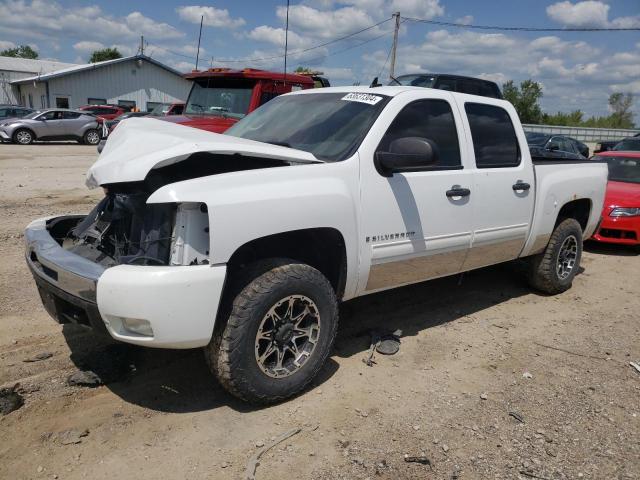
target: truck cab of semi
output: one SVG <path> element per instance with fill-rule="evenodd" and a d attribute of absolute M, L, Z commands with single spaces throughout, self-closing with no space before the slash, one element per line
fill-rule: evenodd
<path fill-rule="evenodd" d="M 203 71 L 194 71 L 184 77 L 193 82 L 185 107 L 183 115 L 168 117 L 163 120 L 217 133 L 222 133 L 248 114 L 275 97 L 285 93 L 314 87 L 314 80 L 310 75 L 287 74 L 262 70 L 247 68 L 240 70 L 234 70 L 227 68 L 214 68 Z"/>

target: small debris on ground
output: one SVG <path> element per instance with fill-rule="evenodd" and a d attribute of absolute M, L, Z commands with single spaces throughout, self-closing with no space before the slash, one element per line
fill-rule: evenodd
<path fill-rule="evenodd" d="M 482 400 L 486 400 L 488 399 L 488 395 L 486 393 L 482 393 L 480 396 L 480 397 Z"/>
<path fill-rule="evenodd" d="M 77 430 L 73 429 L 57 433 L 57 438 L 62 445 L 66 445 L 77 444 L 81 443 L 83 438 L 89 435 L 89 429 Z"/>
<path fill-rule="evenodd" d="M 429 458 L 425 456 L 404 456 L 404 461 L 408 463 L 419 463 L 425 465 L 431 466 L 431 462 Z"/>
<path fill-rule="evenodd" d="M 629 362 L 630 366 L 634 368 L 639 374 L 640 372 L 640 364 L 633 362 Z"/>
<path fill-rule="evenodd" d="M 20 384 L 16 384 L 13 388 L 0 388 L 0 414 L 6 415 L 20 408 L 24 405 L 24 401 L 21 395 L 15 391 Z"/>
<path fill-rule="evenodd" d="M 509 411 L 508 414 L 510 416 L 517 420 L 517 421 L 521 423 L 525 423 L 524 417 L 519 413 L 515 411 Z"/>
<path fill-rule="evenodd" d="M 533 376 L 530 372 L 524 372 L 522 375 L 523 379 L 524 378 L 530 379 L 534 377 Z"/>
<path fill-rule="evenodd" d="M 260 457 L 269 450 L 278 444 L 299 433 L 303 429 L 299 428 L 295 428 L 277 437 L 264 447 L 253 455 L 248 462 L 246 468 L 246 472 L 245 476 L 246 480 L 255 480 L 255 473 L 258 465 Z"/>
<path fill-rule="evenodd" d="M 95 387 L 99 386 L 103 383 L 101 379 L 97 374 L 92 371 L 88 370 L 84 371 L 79 370 L 68 377 L 67 381 L 68 385 L 73 386 Z"/>
<path fill-rule="evenodd" d="M 45 360 L 52 357 L 54 353 L 48 352 L 42 352 L 32 357 L 24 359 L 23 362 L 28 363 L 36 362 Z"/>

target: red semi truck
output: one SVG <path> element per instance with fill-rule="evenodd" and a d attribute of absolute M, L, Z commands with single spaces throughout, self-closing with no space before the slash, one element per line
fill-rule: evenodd
<path fill-rule="evenodd" d="M 194 71 L 184 77 L 193 83 L 183 114 L 164 118 L 163 120 L 221 134 L 246 115 L 277 96 L 297 90 L 314 88 L 314 77 L 309 75 L 287 74 L 285 79 L 283 72 L 273 72 L 248 68 L 237 70 L 225 68 L 214 68 L 204 71 Z"/>

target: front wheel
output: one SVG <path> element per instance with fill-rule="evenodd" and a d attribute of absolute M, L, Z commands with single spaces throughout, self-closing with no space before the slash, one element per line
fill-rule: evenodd
<path fill-rule="evenodd" d="M 83 142 L 88 145 L 97 145 L 100 141 L 100 135 L 98 131 L 99 130 L 91 129 L 86 132 L 85 133 L 83 137 Z"/>
<path fill-rule="evenodd" d="M 338 319 L 337 299 L 331 285 L 325 276 L 313 267 L 290 260 L 281 260 L 269 265 L 256 265 L 249 271 L 248 282 L 235 297 L 225 324 L 216 329 L 211 342 L 205 349 L 205 355 L 209 366 L 220 382 L 230 393 L 244 400 L 256 403 L 273 403 L 299 393 L 313 380 L 325 362 L 332 348 L 337 329 Z"/>
<path fill-rule="evenodd" d="M 28 145 L 32 143 L 34 139 L 33 133 L 27 129 L 19 129 L 14 133 L 13 138 L 14 143 L 24 145 Z"/>
<path fill-rule="evenodd" d="M 572 282 L 580 267 L 580 263 L 583 247 L 582 230 L 580 224 L 574 219 L 565 219 L 557 225 L 544 252 L 534 256 L 530 259 L 529 272 L 529 282 L 534 288 L 549 294 L 556 294 L 564 292 L 571 287 Z"/>

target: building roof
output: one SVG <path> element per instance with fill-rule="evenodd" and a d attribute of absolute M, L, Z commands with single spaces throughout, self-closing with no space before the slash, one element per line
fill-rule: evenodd
<path fill-rule="evenodd" d="M 102 67 L 108 66 L 124 62 L 140 60 L 146 61 L 166 70 L 174 74 L 182 77 L 183 75 L 176 70 L 158 61 L 144 55 L 136 55 L 134 56 L 124 57 L 116 59 L 93 63 L 77 65 L 73 65 L 60 69 L 31 77 L 18 79 L 11 82 L 13 84 L 19 84 L 28 83 L 34 81 L 43 81 L 62 76 L 98 69 Z"/>
<path fill-rule="evenodd" d="M 77 64 L 66 63 L 49 60 L 45 60 L 29 59 L 12 57 L 0 56 L 0 70 L 38 74 L 47 73 L 58 70 L 75 66 Z"/>

